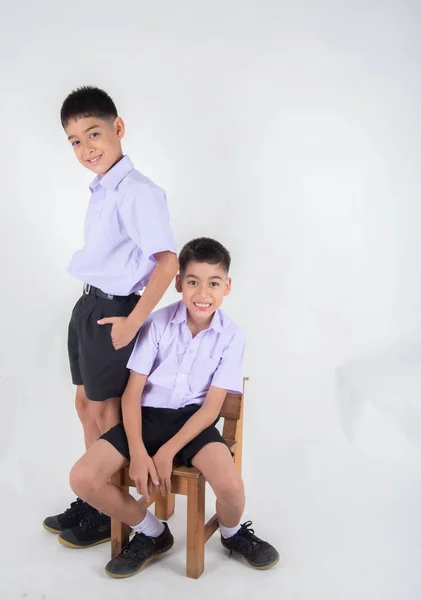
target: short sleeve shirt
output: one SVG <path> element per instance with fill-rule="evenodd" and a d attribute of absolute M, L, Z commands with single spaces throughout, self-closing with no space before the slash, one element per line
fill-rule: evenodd
<path fill-rule="evenodd" d="M 185 305 L 180 301 L 152 313 L 141 328 L 134 349 L 127 365 L 129 369 L 148 376 L 142 397 L 142 406 L 177 409 L 192 404 L 202 405 L 210 387 L 215 386 L 234 393 L 242 393 L 245 339 L 241 330 L 220 308 L 216 311 L 207 330 L 202 331 L 193 337 L 187 325 L 187 313 Z"/>
<path fill-rule="evenodd" d="M 154 254 L 164 251 L 176 252 L 175 245 L 170 225 L 166 195 L 164 191 L 135 169 L 128 156 L 124 156 L 114 167 L 102 177 L 96 177 L 90 187 L 92 193 L 87 211 L 84 228 L 84 247 L 75 253 L 68 267 L 70 274 L 82 281 L 99 288 L 106 293 L 117 295 L 128 295 L 145 287 L 149 280 L 155 266 Z"/>

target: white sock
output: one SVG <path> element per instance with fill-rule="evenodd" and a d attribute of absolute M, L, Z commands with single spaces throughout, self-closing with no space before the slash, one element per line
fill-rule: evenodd
<path fill-rule="evenodd" d="M 158 519 L 148 510 L 146 510 L 146 514 L 143 520 L 137 525 L 133 526 L 134 531 L 137 533 L 141 533 L 147 536 L 152 537 L 157 537 L 162 534 L 165 528 L 163 523 Z"/>
<path fill-rule="evenodd" d="M 227 539 L 235 535 L 240 529 L 241 525 L 239 523 L 237 526 L 229 528 L 224 526 L 219 522 L 220 531 L 222 536 L 226 539 Z"/>

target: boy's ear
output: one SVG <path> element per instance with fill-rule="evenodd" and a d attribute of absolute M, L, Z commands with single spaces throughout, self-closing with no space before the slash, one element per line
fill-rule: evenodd
<path fill-rule="evenodd" d="M 231 277 L 228 277 L 226 281 L 224 293 L 224 296 L 228 296 L 230 294 L 232 285 L 232 281 Z"/>
<path fill-rule="evenodd" d="M 120 141 L 124 136 L 125 132 L 125 124 L 122 118 L 120 117 L 116 117 L 113 126 L 117 137 Z"/>
<path fill-rule="evenodd" d="M 176 276 L 175 283 L 175 287 L 177 292 L 180 293 L 182 292 L 181 283 L 181 279 L 180 274 L 177 274 Z"/>

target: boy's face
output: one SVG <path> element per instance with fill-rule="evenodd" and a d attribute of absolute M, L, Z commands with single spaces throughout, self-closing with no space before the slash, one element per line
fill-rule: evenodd
<path fill-rule="evenodd" d="M 85 167 L 96 174 L 104 175 L 122 158 L 121 143 L 125 130 L 124 122 L 119 116 L 113 121 L 104 120 L 94 117 L 84 117 L 70 120 L 66 126 L 65 131 L 77 157 L 80 163 Z"/>
<path fill-rule="evenodd" d="M 177 291 L 182 293 L 183 302 L 190 314 L 196 322 L 204 322 L 209 321 L 217 309 L 221 306 L 224 296 L 227 296 L 231 290 L 231 279 L 220 264 L 215 265 L 190 261 L 187 265 L 183 275 L 177 275 L 176 282 L 176 287 Z"/>

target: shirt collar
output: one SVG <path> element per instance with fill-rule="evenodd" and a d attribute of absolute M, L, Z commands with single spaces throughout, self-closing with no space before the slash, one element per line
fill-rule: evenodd
<path fill-rule="evenodd" d="M 185 304 L 181 301 L 180 301 L 177 309 L 171 321 L 173 323 L 178 324 L 182 323 L 186 323 L 187 319 L 187 310 Z M 222 333 L 224 329 L 222 324 L 220 310 L 218 309 L 214 314 L 212 320 L 210 324 L 209 329 L 213 329 L 217 333 Z"/>
<path fill-rule="evenodd" d="M 90 188 L 92 194 L 99 183 L 104 188 L 112 191 L 116 189 L 119 184 L 134 168 L 133 164 L 128 156 L 126 155 L 117 163 L 103 176 L 97 175 L 91 183 Z"/>

